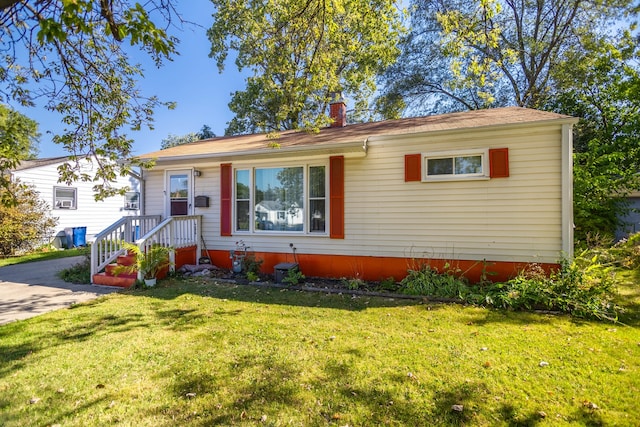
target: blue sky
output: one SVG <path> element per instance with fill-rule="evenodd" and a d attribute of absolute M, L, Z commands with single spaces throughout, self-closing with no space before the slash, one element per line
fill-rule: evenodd
<path fill-rule="evenodd" d="M 173 110 L 156 109 L 154 130 L 150 131 L 144 128 L 140 131 L 127 133 L 134 141 L 134 154 L 141 154 L 159 149 L 162 140 L 170 134 L 181 135 L 199 131 L 204 124 L 208 124 L 216 135 L 223 135 L 227 123 L 234 117 L 228 107 L 232 92 L 244 89 L 244 79 L 233 62 L 228 63 L 223 73 L 219 73 L 214 60 L 208 57 L 210 45 L 205 33 L 212 23 L 213 4 L 208 0 L 190 0 L 186 2 L 177 2 L 179 10 L 186 20 L 200 24 L 202 27 L 186 26 L 180 31 L 173 30 L 173 34 L 181 40 L 178 49 L 180 53 L 172 62 L 167 62 L 158 70 L 143 52 L 136 51 L 133 60 L 142 64 L 145 71 L 145 78 L 139 83 L 142 93 L 149 96 L 156 95 L 163 101 L 177 101 L 177 108 Z M 63 128 L 60 122 L 60 116 L 38 107 L 19 110 L 38 122 L 41 135 L 39 147 L 39 157 L 51 157 L 68 155 L 62 147 L 52 142 L 52 133 L 60 133 Z"/>

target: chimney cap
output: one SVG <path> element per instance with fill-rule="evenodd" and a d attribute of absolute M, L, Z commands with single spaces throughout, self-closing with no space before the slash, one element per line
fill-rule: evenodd
<path fill-rule="evenodd" d="M 330 104 L 335 104 L 339 103 L 346 104 L 341 91 L 336 91 L 338 92 L 331 92 L 330 97 Z"/>

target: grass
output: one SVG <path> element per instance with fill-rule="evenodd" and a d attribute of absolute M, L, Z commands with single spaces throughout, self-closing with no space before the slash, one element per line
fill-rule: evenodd
<path fill-rule="evenodd" d="M 0 327 L 0 426 L 42 425 L 205 426 L 213 425 L 264 426 L 490 425 L 634 425 L 640 417 L 640 336 L 638 312 L 625 313 L 628 326 L 575 320 L 565 316 L 495 311 L 474 307 L 420 303 L 415 301 L 311 293 L 200 281 L 170 279 L 155 288 L 113 294 L 91 302 Z M 640 298 L 634 277 L 629 277 L 623 303 L 637 311 Z M 451 410 L 454 404 L 464 405 L 462 412 Z"/>
<path fill-rule="evenodd" d="M 0 267 L 28 262 L 39 261 L 62 258 L 86 255 L 90 252 L 90 247 L 85 247 L 83 248 L 76 248 L 64 250 L 58 250 L 34 252 L 27 255 L 10 257 L 4 258 L 0 258 Z"/>

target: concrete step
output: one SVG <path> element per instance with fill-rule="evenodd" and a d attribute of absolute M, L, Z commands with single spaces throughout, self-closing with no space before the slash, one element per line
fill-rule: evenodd
<path fill-rule="evenodd" d="M 111 276 L 123 277 L 130 276 L 134 277 L 136 276 L 136 272 L 135 271 L 131 272 L 121 272 L 120 274 L 116 274 L 118 267 L 128 264 L 123 264 L 111 263 L 113 264 L 109 264 L 105 267 L 105 271 L 106 275 Z"/>
<path fill-rule="evenodd" d="M 128 255 L 122 255 L 117 257 L 117 264 L 122 265 L 131 265 L 135 264 L 135 255 L 131 254 L 126 254 Z"/>
<path fill-rule="evenodd" d="M 125 288 L 130 288 L 136 281 L 136 275 L 127 275 L 123 274 L 116 277 L 105 273 L 99 273 L 92 276 L 92 283 L 97 285 L 110 286 Z"/>

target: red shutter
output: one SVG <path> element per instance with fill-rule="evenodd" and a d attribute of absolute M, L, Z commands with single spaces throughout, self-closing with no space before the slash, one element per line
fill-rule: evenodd
<path fill-rule="evenodd" d="M 422 177 L 421 154 L 409 154 L 405 156 L 405 182 L 417 181 L 421 181 Z"/>
<path fill-rule="evenodd" d="M 491 178 L 500 178 L 509 177 L 509 169 L 508 148 L 500 148 L 496 149 L 489 149 L 490 175 Z"/>
<path fill-rule="evenodd" d="M 330 195 L 330 238 L 337 239 L 344 239 L 344 156 L 332 156 L 330 159 L 330 187 L 329 191 Z"/>
<path fill-rule="evenodd" d="M 221 236 L 232 236 L 232 190 L 233 186 L 232 167 L 231 163 L 221 164 L 221 184 L 220 193 L 221 201 L 220 224 L 220 230 Z"/>

